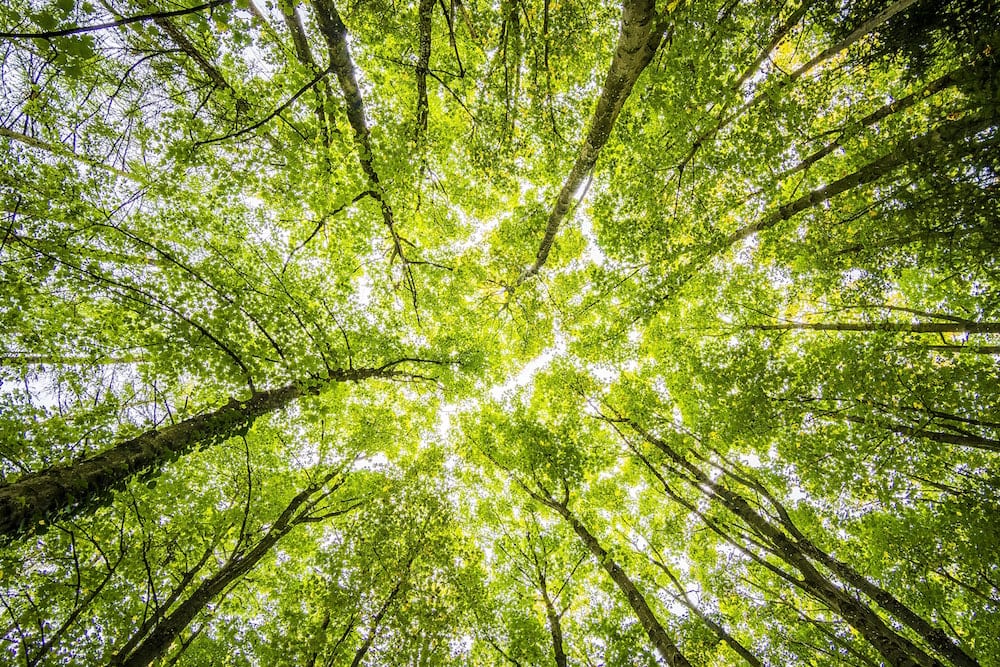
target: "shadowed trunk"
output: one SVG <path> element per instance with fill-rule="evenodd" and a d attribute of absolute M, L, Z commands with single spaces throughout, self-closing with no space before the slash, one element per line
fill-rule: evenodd
<path fill-rule="evenodd" d="M 703 494 L 718 501 L 741 520 L 764 541 L 767 549 L 798 571 L 802 578 L 795 583 L 837 613 L 882 655 L 888 664 L 897 667 L 942 667 L 942 663 L 929 655 L 910 640 L 891 629 L 874 610 L 849 591 L 837 585 L 818 570 L 811 560 L 810 550 L 802 547 L 797 541 L 752 508 L 745 498 L 714 481 L 700 468 L 694 465 L 663 440 L 657 438 L 630 420 L 622 420 L 638 433 L 644 440 L 655 447 L 690 477 L 688 481 Z"/>
<path fill-rule="evenodd" d="M 825 202 L 842 193 L 876 181 L 892 173 L 903 165 L 930 155 L 950 151 L 958 155 L 975 150 L 979 143 L 961 143 L 992 125 L 996 122 L 986 117 L 975 116 L 938 127 L 918 137 L 900 142 L 882 157 L 839 179 L 780 206 L 763 219 L 745 226 L 729 235 L 712 254 L 724 250 L 758 232 L 769 229 L 801 212 Z"/>
<path fill-rule="evenodd" d="M 576 517 L 569 509 L 567 502 L 558 502 L 548 495 L 544 495 L 528 490 L 529 494 L 535 499 L 559 513 L 570 525 L 590 552 L 622 592 L 660 656 L 672 667 L 691 667 L 691 663 L 670 638 L 650 607 L 645 598 L 628 575 L 602 546 L 599 541 Z"/>
<path fill-rule="evenodd" d="M 292 530 L 297 524 L 310 519 L 306 516 L 316 503 L 341 485 L 343 478 L 325 493 L 314 499 L 311 497 L 340 473 L 328 474 L 320 483 L 311 485 L 295 496 L 261 540 L 248 551 L 235 555 L 216 573 L 202 582 L 192 595 L 159 622 L 139 645 L 127 656 L 119 654 L 112 658 L 110 664 L 125 667 L 144 667 L 162 655 L 199 613 L 228 587 L 253 569 L 271 550 L 278 541 Z M 338 513 L 350 511 L 346 509 Z"/>
<path fill-rule="evenodd" d="M 638 77 L 651 61 L 661 41 L 664 28 L 657 20 L 653 0 L 624 0 L 619 40 L 585 140 L 579 151 L 576 161 L 559 194 L 555 204 L 549 215 L 545 233 L 537 252 L 535 262 L 523 272 L 517 281 L 517 285 L 537 274 L 546 261 L 560 225 L 569 211 L 573 198 L 594 166 L 613 129 L 614 124 Z"/>
<path fill-rule="evenodd" d="M 162 429 L 152 429 L 78 462 L 27 474 L 13 482 L 0 487 L 0 536 L 17 537 L 24 535 L 41 522 L 64 513 L 73 512 L 95 504 L 99 499 L 122 485 L 133 475 L 153 470 L 171 460 L 190 451 L 197 445 L 211 445 L 225 440 L 250 427 L 259 416 L 282 409 L 294 400 L 306 394 L 317 394 L 322 388 L 336 382 L 357 381 L 375 377 L 391 377 L 397 373 L 390 364 L 384 367 L 333 371 L 327 378 L 307 384 L 295 383 L 255 394 L 246 401 L 232 400 L 217 410 L 190 418 Z"/>

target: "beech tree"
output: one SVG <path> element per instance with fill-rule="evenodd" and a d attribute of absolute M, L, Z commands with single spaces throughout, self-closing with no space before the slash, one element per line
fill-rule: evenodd
<path fill-rule="evenodd" d="M 179 2 L 12 0 L 0 10 L 0 663 L 35 665 L 775 665 L 1000 666 L 1000 266 L 998 10 L 994 0 L 729 1 L 545 0 L 366 2 L 255 0 Z"/>

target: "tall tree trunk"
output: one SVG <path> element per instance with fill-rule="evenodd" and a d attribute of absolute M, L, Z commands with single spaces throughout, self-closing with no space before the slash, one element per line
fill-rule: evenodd
<path fill-rule="evenodd" d="M 351 663 L 351 667 L 359 667 L 370 649 L 375 639 L 382 620 L 399 595 L 410 576 L 412 566 L 419 552 L 415 551 L 405 563 L 403 571 L 385 600 L 371 621 L 363 643 L 357 650 Z"/>
<path fill-rule="evenodd" d="M 712 254 L 722 251 L 758 232 L 769 229 L 780 222 L 791 218 L 798 213 L 821 204 L 842 193 L 876 181 L 893 172 L 901 166 L 931 154 L 953 151 L 957 154 L 964 154 L 979 144 L 962 144 L 962 142 L 994 124 L 995 120 L 981 116 L 974 116 L 938 127 L 918 137 L 900 142 L 882 157 L 867 164 L 856 171 L 780 206 L 762 219 L 747 225 L 729 235 Z"/>
<path fill-rule="evenodd" d="M 306 394 L 316 394 L 324 387 L 336 382 L 357 381 L 375 377 L 391 377 L 400 373 L 392 369 L 399 361 L 382 367 L 331 371 L 327 378 L 307 383 L 292 383 L 282 387 L 257 393 L 245 401 L 232 400 L 217 410 L 190 418 L 162 429 L 153 429 L 78 462 L 27 474 L 11 483 L 0 486 L 0 535 L 15 538 L 26 534 L 40 523 L 58 515 L 76 511 L 92 505 L 137 473 L 151 471 L 200 444 L 215 444 L 245 430 L 260 416 L 282 409 L 294 400 Z"/>
<path fill-rule="evenodd" d="M 941 667 L 942 663 L 932 657 L 907 638 L 892 630 L 876 612 L 849 591 L 837 585 L 817 569 L 804 550 L 787 534 L 753 509 L 743 497 L 714 481 L 702 470 L 677 452 L 665 441 L 655 437 L 633 421 L 626 421 L 645 440 L 665 454 L 669 460 L 690 476 L 689 482 L 707 497 L 718 500 L 723 506 L 739 518 L 766 543 L 768 549 L 776 556 L 796 569 L 802 578 L 797 584 L 837 613 L 882 655 L 889 665 L 896 667 Z"/>
<path fill-rule="evenodd" d="M 837 139 L 820 148 L 798 163 L 780 174 L 778 179 L 782 180 L 794 174 L 807 169 L 842 146 L 844 139 L 860 133 L 861 129 L 870 127 L 891 115 L 896 114 L 945 89 L 972 77 L 978 71 L 973 68 L 971 75 L 967 68 L 950 72 L 929 83 L 921 89 L 886 104 L 850 125 L 846 126 Z"/>
<path fill-rule="evenodd" d="M 358 153 L 359 163 L 371 186 L 372 196 L 379 203 L 384 225 L 388 229 L 393 245 L 392 258 L 398 257 L 404 266 L 405 279 L 416 311 L 417 299 L 416 285 L 404 249 L 406 242 L 398 233 L 393 210 L 385 196 L 384 189 L 373 161 L 374 157 L 364 100 L 358 83 L 356 71 L 347 40 L 348 31 L 332 0 L 312 0 L 317 24 L 328 46 L 330 66 L 337 78 L 346 106 L 346 114 L 353 131 Z"/>
<path fill-rule="evenodd" d="M 976 435 L 968 435 L 928 430 L 923 428 L 918 428 L 850 415 L 841 415 L 834 413 L 830 416 L 839 417 L 852 423 L 875 426 L 904 436 L 922 438 L 941 443 L 957 445 L 996 452 L 1000 451 L 1000 440 L 993 439 Z"/>
<path fill-rule="evenodd" d="M 1000 323 L 993 322 L 848 322 L 809 323 L 805 322 L 784 322 L 772 324 L 751 324 L 744 327 L 749 330 L 772 331 L 804 330 L 821 331 L 887 332 L 918 333 L 961 333 L 975 334 L 1000 333 Z"/>
<path fill-rule="evenodd" d="M 561 623 L 560 616 L 549 598 L 547 593 L 544 593 L 544 601 L 546 608 L 546 615 L 553 647 L 553 655 L 556 667 L 567 667 L 567 658 L 564 647 L 563 633 Z"/>
<path fill-rule="evenodd" d="M 128 655 L 118 654 L 111 659 L 111 664 L 126 667 L 144 667 L 163 654 L 180 634 L 203 609 L 229 586 L 254 568 L 270 551 L 276 543 L 304 519 L 316 502 L 336 490 L 338 483 L 317 498 L 312 497 L 340 473 L 335 472 L 328 475 L 320 482 L 309 486 L 294 497 L 262 539 L 248 551 L 233 557 L 216 573 L 201 583 L 191 596 L 165 617 L 153 629 Z"/>
<path fill-rule="evenodd" d="M 639 76 L 651 61 L 662 39 L 664 27 L 657 19 L 653 0 L 624 0 L 619 38 L 606 79 L 589 127 L 586 139 L 580 149 L 574 165 L 561 190 L 549 215 L 545 232 L 536 254 L 535 262 L 522 273 L 517 281 L 518 285 L 537 273 L 546 262 L 559 227 L 569 211 L 573 198 L 594 166 L 601 151 L 609 137 L 615 122 Z"/>
<path fill-rule="evenodd" d="M 881 13 L 865 22 L 854 31 L 839 42 L 832 45 L 772 86 L 761 86 L 751 98 L 731 113 L 720 117 L 716 125 L 698 136 L 686 156 L 677 166 L 678 171 L 682 172 L 698 150 L 722 130 L 740 118 L 748 111 L 767 99 L 771 99 L 779 92 L 785 92 L 799 79 L 817 66 L 850 47 L 860 39 L 883 25 L 894 16 L 918 0 L 897 0 Z M 741 93 L 740 89 L 750 76 L 757 73 L 761 64 L 794 26 L 803 18 L 811 7 L 811 3 L 807 2 L 793 13 L 779 31 L 766 50 L 758 56 L 751 68 L 747 69 L 737 82 L 734 92 Z"/>
<path fill-rule="evenodd" d="M 708 627 L 714 632 L 719 639 L 728 645 L 752 667 L 764 667 L 762 662 L 724 628 L 699 608 L 695 603 L 691 601 L 680 582 L 666 564 L 657 558 L 649 557 L 650 561 L 657 567 L 666 574 L 677 592 L 671 596 L 693 613 Z"/>
<path fill-rule="evenodd" d="M 979 667 L 979 662 L 966 653 L 942 630 L 933 626 L 888 591 L 879 586 L 847 564 L 820 548 L 799 529 L 784 505 L 762 483 L 748 475 L 737 472 L 730 467 L 721 467 L 727 477 L 760 494 L 774 509 L 781 525 L 794 540 L 799 549 L 807 556 L 821 564 L 843 581 L 859 590 L 902 623 L 917 633 L 925 643 L 958 667 Z"/>
<path fill-rule="evenodd" d="M 418 149 L 422 146 L 424 134 L 427 130 L 429 113 L 427 91 L 427 77 L 431 54 L 432 20 L 435 0 L 420 0 L 418 11 L 418 25 L 419 55 L 416 70 L 417 93 L 415 138 Z"/>
<path fill-rule="evenodd" d="M 691 667 L 691 663 L 670 638 L 643 596 L 629 576 L 602 546 L 597 538 L 576 517 L 569 509 L 567 501 L 560 502 L 547 495 L 528 490 L 531 496 L 559 513 L 570 525 L 590 552 L 622 592 L 636 615 L 658 653 L 672 667 Z"/>

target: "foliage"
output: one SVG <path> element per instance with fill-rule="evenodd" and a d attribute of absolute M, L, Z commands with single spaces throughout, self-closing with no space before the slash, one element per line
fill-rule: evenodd
<path fill-rule="evenodd" d="M 997 3 L 962 0 L 685 2 L 546 0 L 367 2 L 252 0 L 168 3 L 13 0 L 0 7 L 0 510 L 0 573 L 0 662 L 13 664 L 366 665 L 1000 665 L 1000 240 Z"/>

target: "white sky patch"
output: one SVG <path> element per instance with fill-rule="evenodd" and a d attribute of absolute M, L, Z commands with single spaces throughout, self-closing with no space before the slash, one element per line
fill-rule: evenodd
<path fill-rule="evenodd" d="M 734 257 L 735 264 L 746 266 L 751 264 L 753 253 L 759 245 L 757 235 L 753 234 L 743 240 Z"/>
<path fill-rule="evenodd" d="M 617 380 L 620 374 L 620 369 L 610 365 L 602 364 L 591 364 L 587 366 L 590 374 L 605 385 L 610 385 Z"/>
<path fill-rule="evenodd" d="M 493 400 L 500 401 L 507 397 L 512 396 L 517 390 L 529 385 L 537 373 L 547 367 L 553 359 L 566 352 L 567 343 L 565 335 L 560 332 L 556 324 L 556 332 L 555 341 L 553 345 L 543 350 L 539 355 L 527 362 L 523 368 L 515 375 L 502 384 L 496 385 L 489 390 L 489 395 Z"/>
<path fill-rule="evenodd" d="M 853 268 L 844 272 L 841 280 L 843 287 L 850 287 L 868 275 L 866 271 L 858 268 Z"/>
<path fill-rule="evenodd" d="M 557 353 L 555 347 L 549 347 L 542 351 L 539 355 L 532 359 L 515 375 L 502 384 L 496 385 L 489 390 L 489 396 L 498 402 L 531 383 L 535 375 L 549 365 Z"/>
<path fill-rule="evenodd" d="M 435 429 L 435 434 L 442 442 L 447 441 L 451 431 L 452 423 L 452 416 L 461 411 L 461 406 L 457 404 L 444 403 L 438 411 L 438 420 Z M 452 469 L 454 465 L 448 468 Z"/>
<path fill-rule="evenodd" d="M 792 278 L 791 273 L 787 268 L 776 266 L 772 266 L 767 269 L 768 280 L 775 289 L 783 289 L 791 287 L 795 281 Z"/>
<path fill-rule="evenodd" d="M 357 305 L 365 309 L 371 304 L 374 283 L 370 275 L 366 272 L 362 272 L 353 282 L 354 288 L 351 298 Z"/>
<path fill-rule="evenodd" d="M 474 229 L 464 241 L 457 241 L 452 248 L 455 253 L 462 254 L 474 248 L 481 247 L 485 241 L 486 237 L 496 229 L 510 215 L 503 215 L 494 217 L 484 221 L 473 221 L 458 207 L 454 207 L 453 212 L 465 228 L 470 228 Z"/>
<path fill-rule="evenodd" d="M 643 330 L 639 326 L 634 326 L 629 329 L 628 335 L 628 339 L 630 343 L 634 345 L 638 345 L 642 341 L 644 334 Z"/>
<path fill-rule="evenodd" d="M 580 216 L 581 232 L 586 242 L 586 246 L 584 252 L 585 259 L 595 265 L 600 267 L 604 265 L 607 259 L 598 242 L 593 226 L 593 221 L 589 214 L 585 211 L 580 211 Z"/>
<path fill-rule="evenodd" d="M 262 208 L 265 204 L 264 200 L 256 196 L 251 195 L 249 196 L 244 196 L 243 199 L 244 203 L 250 208 L 254 210 Z"/>
<path fill-rule="evenodd" d="M 809 494 L 804 491 L 799 485 L 794 485 L 791 489 L 788 496 L 788 501 L 792 503 L 796 503 L 801 500 L 808 498 Z"/>
<path fill-rule="evenodd" d="M 366 470 L 378 470 L 383 469 L 389 466 L 390 462 L 387 456 L 381 452 L 376 452 L 354 462 L 351 467 L 351 471 Z"/>

